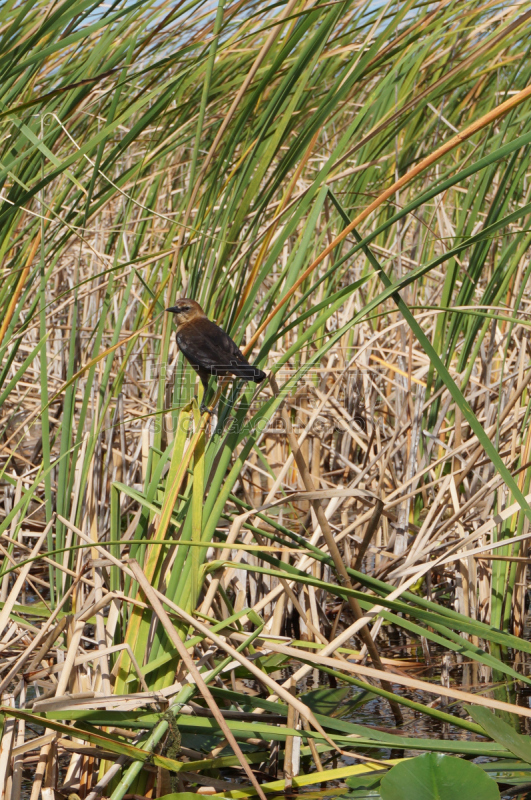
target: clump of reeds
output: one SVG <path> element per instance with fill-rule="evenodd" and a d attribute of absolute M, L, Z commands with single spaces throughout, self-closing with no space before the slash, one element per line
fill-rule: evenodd
<path fill-rule="evenodd" d="M 531 710 L 517 700 L 517 688 L 527 688 L 525 628 L 529 525 L 529 235 L 527 4 L 373 2 L 251 4 L 181 5 L 25 5 L 6 3 L 0 10 L 0 149 L 1 352 L 0 685 L 4 723 L 0 756 L 0 797 L 160 797 L 204 790 L 235 798 L 340 780 L 391 765 L 383 750 L 429 751 L 497 757 L 498 780 L 509 780 L 502 758 L 528 771 L 525 752 L 470 704 L 488 707 L 525 731 Z M 195 376 L 179 355 L 165 308 L 184 295 L 194 297 L 270 377 L 260 388 L 235 382 L 220 385 L 214 416 L 200 415 Z M 408 727 L 418 716 L 440 726 L 440 736 L 409 736 Z M 362 723 L 365 702 L 377 703 L 386 731 Z"/>

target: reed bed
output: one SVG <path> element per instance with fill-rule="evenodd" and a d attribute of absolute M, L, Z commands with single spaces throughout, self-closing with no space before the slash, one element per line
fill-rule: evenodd
<path fill-rule="evenodd" d="M 471 800 L 531 784 L 529 637 L 526 621 L 531 465 L 529 366 L 531 204 L 529 174 L 531 84 L 528 29 L 531 3 L 371 1 L 254 3 L 74 2 L 5 2 L 0 9 L 0 487 L 0 693 L 1 697 L 0 798 L 188 798 L 188 792 L 238 798 L 269 794 L 401 798 L 408 756 L 420 753 L 435 771 L 448 763 Z M 213 414 L 200 414 L 201 388 L 178 352 L 167 307 L 183 296 L 194 297 L 269 377 L 258 387 L 231 380 L 209 388 Z"/>

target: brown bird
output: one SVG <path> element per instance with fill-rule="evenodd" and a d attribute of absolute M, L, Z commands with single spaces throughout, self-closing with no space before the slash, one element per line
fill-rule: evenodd
<path fill-rule="evenodd" d="M 176 305 L 165 310 L 174 314 L 177 325 L 176 340 L 179 348 L 187 360 L 200 377 L 206 394 L 209 377 L 233 375 L 238 378 L 259 383 L 265 379 L 266 375 L 262 370 L 250 365 L 235 343 L 226 332 L 209 319 L 196 301 L 186 298 L 182 298 L 177 301 Z M 206 406 L 202 403 L 201 410 L 206 410 Z"/>

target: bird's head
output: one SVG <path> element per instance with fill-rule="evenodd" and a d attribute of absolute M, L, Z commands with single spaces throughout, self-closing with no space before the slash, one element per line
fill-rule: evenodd
<path fill-rule="evenodd" d="M 182 298 L 176 301 L 175 306 L 166 309 L 167 312 L 172 312 L 175 316 L 175 321 L 178 327 L 188 323 L 195 319 L 202 318 L 206 316 L 201 307 L 196 301 L 188 298 Z"/>

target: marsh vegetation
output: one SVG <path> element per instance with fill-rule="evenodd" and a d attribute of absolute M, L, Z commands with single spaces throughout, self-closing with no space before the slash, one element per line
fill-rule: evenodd
<path fill-rule="evenodd" d="M 531 777 L 529 633 L 526 618 L 531 468 L 530 321 L 531 113 L 530 2 L 395 0 L 169 2 L 6 2 L 0 6 L 0 590 L 1 798 L 153 798 L 211 792 L 229 798 L 298 793 L 412 800 L 414 785 L 445 783 L 468 799 L 524 796 Z M 201 414 L 202 388 L 178 351 L 168 308 L 181 297 L 193 297 L 268 377 L 258 386 L 230 380 L 209 386 L 215 414 Z"/>

